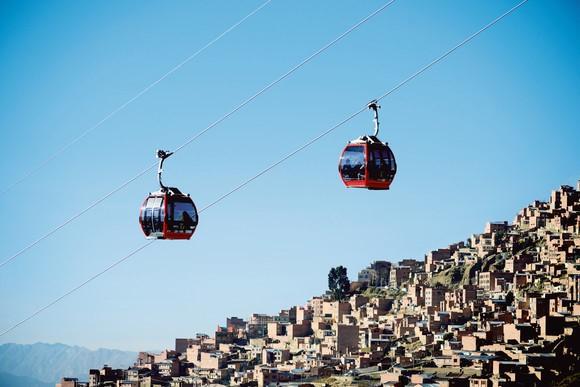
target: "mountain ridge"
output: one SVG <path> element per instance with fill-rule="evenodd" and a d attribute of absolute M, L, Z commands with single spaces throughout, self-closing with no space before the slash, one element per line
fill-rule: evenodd
<path fill-rule="evenodd" d="M 25 376 L 19 376 L 4 372 L 0 372 L 0 386 L 13 387 L 53 387 L 55 384 L 43 382 L 37 379 Z"/>
<path fill-rule="evenodd" d="M 131 366 L 137 357 L 137 352 L 103 348 L 93 350 L 77 345 L 72 346 L 60 343 L 43 343 L 39 342 L 32 344 L 23 344 L 7 343 L 0 345 L 0 373 L 5 373 L 15 377 L 29 377 L 44 383 L 57 383 L 63 375 L 83 379 L 87 378 L 88 369 L 101 367 L 105 364 L 119 368 L 125 368 Z"/>

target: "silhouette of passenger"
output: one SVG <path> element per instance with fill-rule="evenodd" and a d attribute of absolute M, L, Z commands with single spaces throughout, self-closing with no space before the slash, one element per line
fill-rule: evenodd
<path fill-rule="evenodd" d="M 193 225 L 193 220 L 189 214 L 185 211 L 183 211 L 182 216 L 183 221 L 184 225 L 189 227 L 189 226 Z"/>
<path fill-rule="evenodd" d="M 352 168 L 351 161 L 350 159 L 346 159 L 342 169 L 343 171 L 343 176 L 348 178 L 352 178 Z"/>

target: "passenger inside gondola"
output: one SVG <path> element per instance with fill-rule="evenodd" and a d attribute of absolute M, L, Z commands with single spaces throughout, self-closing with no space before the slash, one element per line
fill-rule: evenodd
<path fill-rule="evenodd" d="M 391 180 L 394 176 L 396 170 L 394 158 L 388 148 L 383 148 L 379 149 L 373 149 L 369 152 L 370 154 L 369 175 L 370 179 L 375 180 L 383 181 L 387 180 Z"/>
<path fill-rule="evenodd" d="M 191 203 L 183 202 L 175 202 L 172 206 L 172 213 L 173 229 L 177 230 L 180 229 L 193 229 L 196 223 L 196 216 L 193 205 Z"/>
<path fill-rule="evenodd" d="M 345 180 L 363 180 L 365 177 L 364 146 L 353 146 L 348 148 L 347 148 L 341 158 L 340 166 L 340 170 L 341 174 Z"/>

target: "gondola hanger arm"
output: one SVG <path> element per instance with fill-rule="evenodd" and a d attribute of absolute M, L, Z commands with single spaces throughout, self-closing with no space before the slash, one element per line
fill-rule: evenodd
<path fill-rule="evenodd" d="M 163 164 L 165 160 L 173 154 L 173 152 L 161 150 L 157 150 L 156 153 L 157 158 L 159 159 L 158 170 L 157 175 L 158 173 L 158 179 L 161 191 L 166 192 L 167 191 L 167 187 L 163 185 L 161 176 L 163 171 Z"/>
<path fill-rule="evenodd" d="M 377 137 L 379 132 L 379 126 L 378 109 L 380 109 L 380 105 L 378 105 L 378 101 L 377 100 L 373 100 L 368 104 L 368 108 L 374 111 L 374 119 L 373 117 L 374 125 L 374 137 Z"/>

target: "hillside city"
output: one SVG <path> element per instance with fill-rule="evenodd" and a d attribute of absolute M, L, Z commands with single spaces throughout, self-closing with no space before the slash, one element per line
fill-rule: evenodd
<path fill-rule="evenodd" d="M 329 292 L 312 298 L 305 305 L 293 306 L 275 315 L 253 314 L 246 320 L 232 316 L 211 335 L 199 334 L 189 338 L 176 338 L 174 348 L 158 353 L 140 352 L 133 367 L 126 369 L 101 368 L 88 370 L 87 381 L 63 377 L 56 387 L 151 387 L 155 386 L 186 387 L 213 385 L 256 386 L 281 385 L 310 386 L 418 386 L 465 387 L 550 386 L 580 385 L 580 379 L 580 180 L 576 188 L 564 185 L 552 192 L 548 201 L 535 201 L 520 211 L 511 224 L 505 221 L 486 223 L 483 233 L 473 235 L 466 240 L 427 253 L 423 260 L 404 259 L 396 263 L 376 261 L 358 273 L 357 281 L 348 281 L 344 267 L 333 268 L 329 276 Z"/>

